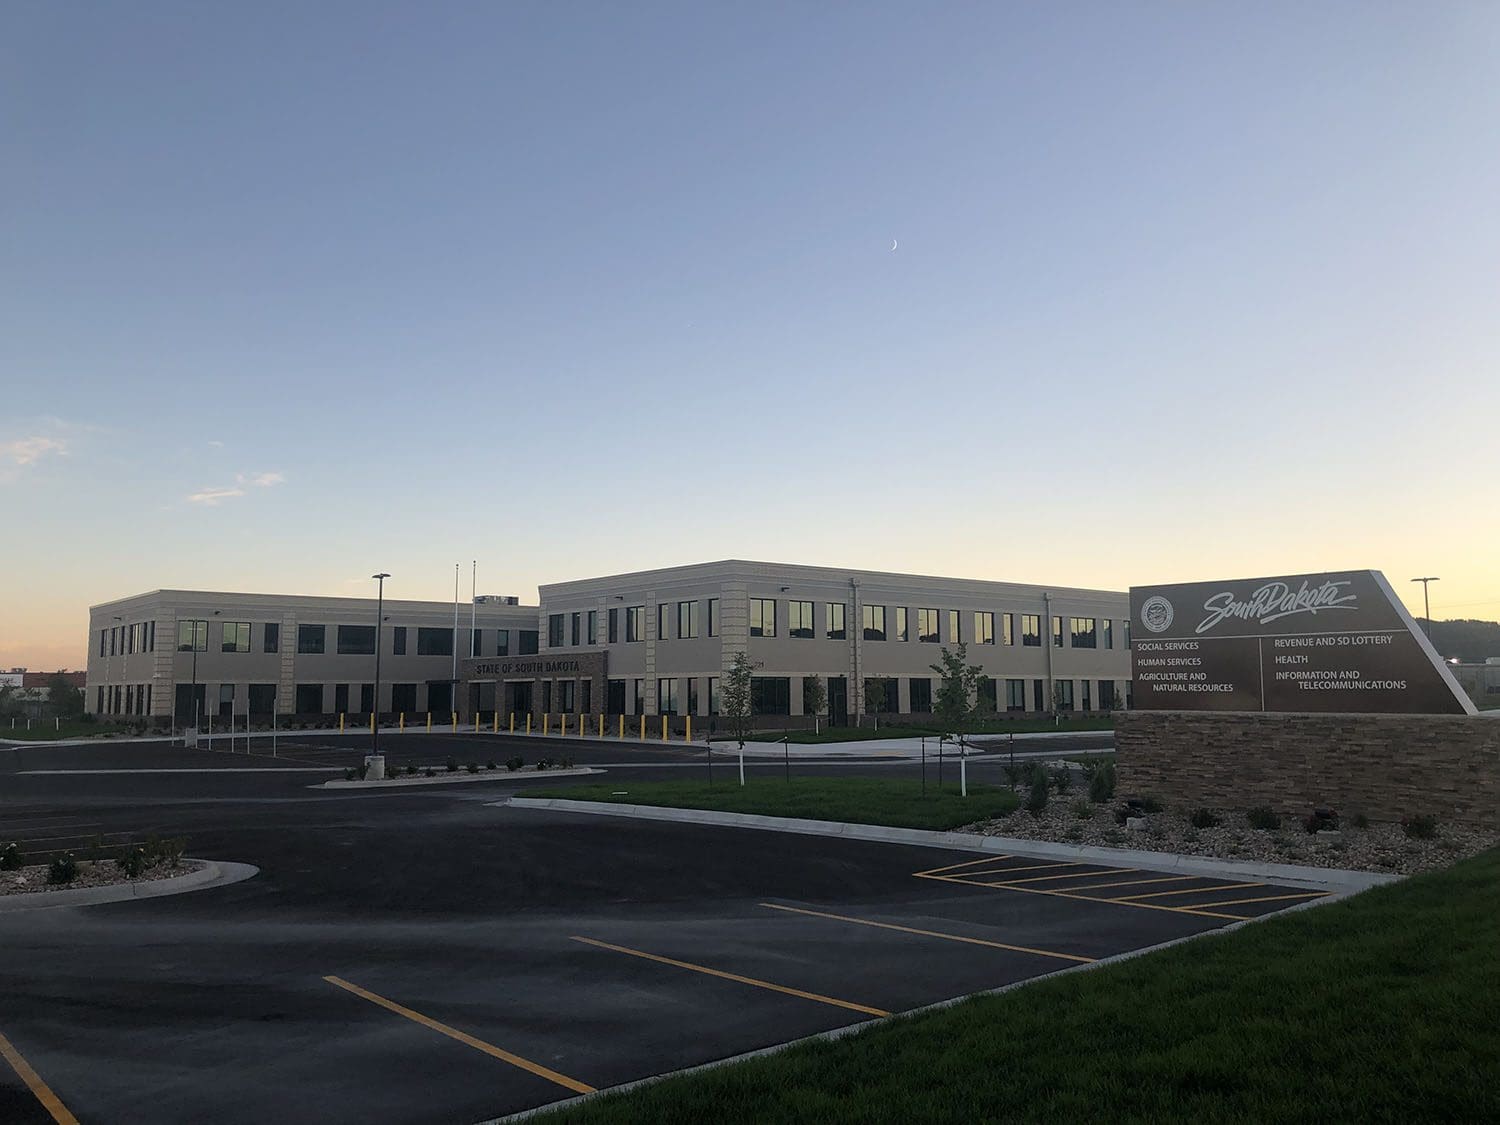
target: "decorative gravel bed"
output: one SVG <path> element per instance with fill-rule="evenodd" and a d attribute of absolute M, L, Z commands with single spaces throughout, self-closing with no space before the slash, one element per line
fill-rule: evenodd
<path fill-rule="evenodd" d="M 87 861 L 79 860 L 77 876 L 71 882 L 60 884 L 48 884 L 49 867 L 45 864 L 24 866 L 14 870 L 0 871 L 0 896 L 48 892 L 117 885 L 134 882 L 149 882 L 178 877 L 200 869 L 205 865 L 199 861 L 181 860 L 175 865 L 162 864 L 145 870 L 140 876 L 132 880 L 114 861 Z"/>
<path fill-rule="evenodd" d="M 1299 821 L 1284 818 L 1279 829 L 1252 829 L 1242 811 L 1208 810 L 1221 820 L 1217 827 L 1194 828 L 1186 811 L 1168 810 L 1145 815 L 1143 829 L 1128 830 L 1116 823 L 1115 811 L 1122 803 L 1093 804 L 1076 787 L 1070 794 L 1053 794 L 1039 816 L 1021 809 L 1003 818 L 977 822 L 960 830 L 981 834 L 1094 846 L 1125 848 L 1228 859 L 1407 874 L 1444 867 L 1500 844 L 1500 832 L 1439 822 L 1434 839 L 1409 838 L 1400 824 L 1373 823 L 1362 829 L 1346 825 L 1338 832 L 1307 833 Z"/>

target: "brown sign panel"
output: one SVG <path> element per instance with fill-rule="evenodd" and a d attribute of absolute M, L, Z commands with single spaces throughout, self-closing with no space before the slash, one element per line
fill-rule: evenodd
<path fill-rule="evenodd" d="M 1131 588 L 1132 703 L 1137 709 L 1302 712 L 1473 714 L 1474 707 L 1378 571 L 1350 572 Z"/>

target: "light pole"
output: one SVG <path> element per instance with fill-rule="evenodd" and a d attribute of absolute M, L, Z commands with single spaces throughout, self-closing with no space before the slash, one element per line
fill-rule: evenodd
<path fill-rule="evenodd" d="M 1431 641 L 1431 628 L 1430 605 L 1428 599 L 1428 584 L 1432 581 L 1440 580 L 1440 577 L 1421 577 L 1412 579 L 1413 582 L 1422 582 L 1424 590 L 1424 618 L 1426 626 L 1426 631 L 1429 641 Z"/>
<path fill-rule="evenodd" d="M 374 772 L 378 774 L 377 780 L 384 776 L 383 760 L 380 756 L 378 744 L 379 729 L 380 675 L 383 608 L 383 581 L 391 575 L 384 571 L 371 576 L 378 582 L 377 605 L 377 629 L 375 655 L 374 697 L 372 703 L 372 748 L 370 765 L 374 767 L 366 773 Z"/>

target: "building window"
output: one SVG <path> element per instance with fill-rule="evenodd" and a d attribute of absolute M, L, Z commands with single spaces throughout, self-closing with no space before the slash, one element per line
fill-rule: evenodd
<path fill-rule="evenodd" d="M 898 680 L 894 678 L 871 677 L 864 680 L 864 696 L 866 712 L 874 714 L 890 714 L 897 713 L 899 709 L 899 693 Z"/>
<path fill-rule="evenodd" d="M 1051 618 L 1052 624 L 1052 643 L 1054 648 L 1060 648 L 1064 647 L 1064 640 L 1063 619 L 1059 616 L 1055 616 Z"/>
<path fill-rule="evenodd" d="M 839 603 L 829 602 L 826 607 L 827 627 L 826 638 L 834 640 L 842 640 L 847 639 L 846 617 L 847 613 L 847 603 Z"/>
<path fill-rule="evenodd" d="M 946 613 L 947 621 L 947 641 L 951 644 L 956 644 L 962 642 L 960 620 L 961 616 L 959 611 L 949 609 Z"/>
<path fill-rule="evenodd" d="M 564 641 L 565 617 L 562 613 L 548 615 L 548 642 L 549 648 L 561 647 Z"/>
<path fill-rule="evenodd" d="M 909 640 L 908 619 L 908 612 L 907 607 L 902 606 L 895 609 L 895 639 L 900 642 L 905 642 Z"/>
<path fill-rule="evenodd" d="M 917 609 L 917 624 L 918 642 L 923 643 L 939 643 L 938 611 L 934 609 Z"/>
<path fill-rule="evenodd" d="M 263 653 L 279 653 L 279 623 L 268 623 L 264 625 L 263 642 Z"/>
<path fill-rule="evenodd" d="M 1115 707 L 1115 685 L 1113 681 L 1102 679 L 1099 683 L 1099 706 L 1101 710 L 1110 711 Z"/>
<path fill-rule="evenodd" d="M 335 691 L 334 714 L 346 714 L 349 710 L 349 684 L 335 684 Z"/>
<path fill-rule="evenodd" d="M 372 625 L 338 625 L 337 630 L 337 654 L 342 655 L 371 655 L 375 653 L 376 635 L 376 627 Z"/>
<path fill-rule="evenodd" d="M 1105 618 L 1101 620 L 1102 646 L 1105 650 L 1113 649 L 1113 640 L 1112 619 Z"/>
<path fill-rule="evenodd" d="M 910 709 L 911 713 L 930 713 L 932 709 L 932 687 L 930 678 L 920 677 L 914 677 L 909 681 Z"/>
<path fill-rule="evenodd" d="M 626 682 L 622 679 L 610 679 L 607 685 L 606 713 L 622 715 L 626 713 Z"/>
<path fill-rule="evenodd" d="M 375 712 L 374 691 L 374 684 L 360 684 L 360 704 L 359 711 L 363 714 L 369 714 Z"/>
<path fill-rule="evenodd" d="M 721 702 L 720 693 L 720 677 L 708 677 L 708 714 L 713 715 L 719 714 Z"/>
<path fill-rule="evenodd" d="M 750 598 L 750 617 L 749 636 L 754 637 L 774 637 L 776 634 L 775 599 Z"/>
<path fill-rule="evenodd" d="M 790 679 L 786 677 L 751 677 L 751 706 L 753 715 L 790 715 Z"/>
<path fill-rule="evenodd" d="M 1045 683 L 1042 679 L 1033 680 L 1033 688 L 1034 710 L 1038 712 L 1043 712 L 1048 709 L 1048 705 L 1045 695 Z"/>
<path fill-rule="evenodd" d="M 453 635 L 450 629 L 438 627 L 417 627 L 417 656 L 453 656 Z"/>
<path fill-rule="evenodd" d="M 669 639 L 669 618 L 670 606 L 668 602 L 659 602 L 657 606 L 657 629 L 656 636 L 658 641 Z"/>
<path fill-rule="evenodd" d="M 699 697 L 698 680 L 695 676 L 686 679 L 687 687 L 687 714 L 692 715 L 699 714 Z"/>
<path fill-rule="evenodd" d="M 633 704 L 632 713 L 638 715 L 644 714 L 644 680 L 641 678 L 636 678 L 632 680 L 633 690 Z"/>
<path fill-rule="evenodd" d="M 632 606 L 625 609 L 625 642 L 630 643 L 641 642 L 644 638 L 644 606 Z"/>
<path fill-rule="evenodd" d="M 316 684 L 295 684 L 295 712 L 299 714 L 321 714 L 323 710 L 324 685 L 320 683 Z"/>
<path fill-rule="evenodd" d="M 391 686 L 391 710 L 395 712 L 417 711 L 417 685 L 413 683 L 398 683 Z"/>
<path fill-rule="evenodd" d="M 1006 679 L 1006 710 L 1010 712 L 1025 712 L 1025 680 L 1018 678 Z"/>
<path fill-rule="evenodd" d="M 1022 643 L 1023 647 L 1041 647 L 1041 628 L 1039 615 L 1021 615 L 1021 623 Z"/>
<path fill-rule="evenodd" d="M 663 678 L 657 680 L 658 696 L 658 714 L 667 715 L 675 715 L 677 711 L 677 682 L 675 678 Z"/>
<path fill-rule="evenodd" d="M 582 642 L 582 612 L 575 612 L 571 614 L 570 625 L 570 644 L 573 646 L 579 646 Z"/>
<path fill-rule="evenodd" d="M 1123 642 L 1126 649 L 1130 648 L 1131 642 L 1131 622 L 1126 618 L 1123 622 Z"/>
<path fill-rule="evenodd" d="M 974 615 L 974 643 L 981 645 L 995 645 L 994 624 L 994 612 L 982 611 L 976 611 Z"/>
<path fill-rule="evenodd" d="M 862 623 L 863 639 L 869 641 L 886 641 L 886 606 L 866 605 L 862 607 Z"/>
<path fill-rule="evenodd" d="M 1081 696 L 1082 706 L 1082 710 L 1086 712 L 1092 711 L 1091 687 L 1092 681 L 1085 679 L 1081 681 L 1082 687 Z"/>
<path fill-rule="evenodd" d="M 1071 621 L 1071 648 L 1097 648 L 1096 619 L 1073 617 Z"/>
<path fill-rule="evenodd" d="M 407 651 L 407 627 L 401 626 L 393 627 L 393 648 L 392 650 L 394 655 L 406 655 Z"/>
<path fill-rule="evenodd" d="M 1055 680 L 1054 691 L 1058 711 L 1070 711 L 1074 709 L 1074 682 L 1070 679 Z"/>
<path fill-rule="evenodd" d="M 201 652 L 207 650 L 207 620 L 183 620 L 178 622 L 178 632 L 177 651 L 197 651 Z"/>
<path fill-rule="evenodd" d="M 506 629 L 497 629 L 496 634 L 497 643 L 496 650 L 496 656 L 505 656 L 509 655 L 510 630 Z"/>
<path fill-rule="evenodd" d="M 1002 643 L 1006 646 L 1013 646 L 1015 642 L 1014 627 L 1014 615 L 1010 613 L 1003 613 L 1001 616 L 1002 634 Z"/>
<path fill-rule="evenodd" d="M 101 629 L 99 632 L 99 637 L 98 656 L 102 658 L 107 656 L 107 646 L 108 630 Z M 102 696 L 96 709 L 102 712 Z"/>
<path fill-rule="evenodd" d="M 221 626 L 221 652 L 232 653 L 250 653 L 250 624 L 246 622 L 223 622 Z"/>
<path fill-rule="evenodd" d="M 326 650 L 325 636 L 326 632 L 326 627 L 322 625 L 298 625 L 298 643 L 297 650 L 298 654 L 324 654 Z"/>
<path fill-rule="evenodd" d="M 677 603 L 677 634 L 679 639 L 697 639 L 699 630 L 698 603 L 695 599 L 691 601 L 681 601 Z"/>
<path fill-rule="evenodd" d="M 997 701 L 997 681 L 991 677 L 983 677 L 979 680 L 978 689 L 978 701 L 981 712 L 986 713 L 993 713 L 998 710 Z"/>
<path fill-rule="evenodd" d="M 607 644 L 615 644 L 619 642 L 619 617 L 618 608 L 610 608 L 607 612 Z"/>
<path fill-rule="evenodd" d="M 709 598 L 707 606 L 707 636 L 714 637 L 719 636 L 719 598 Z"/>
<path fill-rule="evenodd" d="M 586 628 L 586 644 L 590 646 L 595 646 L 598 642 L 597 618 L 598 616 L 597 610 L 587 611 Z"/>
<path fill-rule="evenodd" d="M 815 630 L 813 614 L 814 610 L 813 602 L 796 600 L 788 602 L 788 637 L 800 639 L 812 639 L 815 635 Z"/>
<path fill-rule="evenodd" d="M 538 644 L 539 636 L 537 630 L 517 630 L 517 655 L 533 655 L 538 653 Z"/>
<path fill-rule="evenodd" d="M 576 709 L 576 680 L 563 680 L 558 682 L 558 711 L 565 713 L 573 713 Z"/>
<path fill-rule="evenodd" d="M 471 657 L 479 657 L 483 656 L 483 645 L 482 641 L 484 629 L 474 628 L 471 632 Z"/>
<path fill-rule="evenodd" d="M 275 710 L 276 685 L 272 684 L 248 684 L 247 705 L 249 713 L 262 716 L 268 715 Z"/>

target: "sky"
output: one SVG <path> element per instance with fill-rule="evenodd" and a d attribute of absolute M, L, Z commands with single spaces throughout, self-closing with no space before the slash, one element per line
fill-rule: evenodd
<path fill-rule="evenodd" d="M 158 587 L 369 595 L 380 570 L 390 597 L 451 599 L 454 563 L 479 562 L 478 591 L 534 598 L 539 583 L 726 557 L 1098 588 L 1345 569 L 1381 569 L 1420 614 L 1419 575 L 1433 575 L 1432 616 L 1500 618 L 1500 528 L 1492 502 L 1500 450 L 1500 8 L 1491 3 L 434 3 L 9 3 L 0 24 L 0 667 L 82 667 L 90 605 Z"/>

